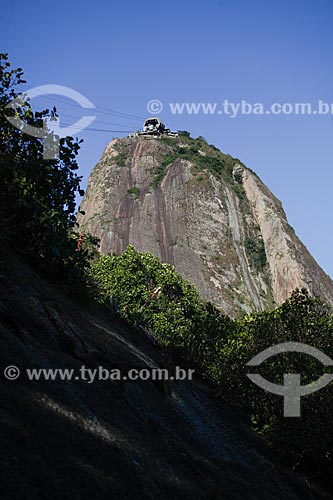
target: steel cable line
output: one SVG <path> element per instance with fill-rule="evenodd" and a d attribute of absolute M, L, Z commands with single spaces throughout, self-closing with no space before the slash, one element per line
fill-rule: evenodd
<path fill-rule="evenodd" d="M 140 121 L 144 120 L 144 117 L 132 114 L 120 112 L 112 109 L 105 108 L 100 106 L 96 106 L 95 108 L 91 108 L 96 112 L 112 116 L 115 116 L 119 118 L 124 118 L 132 120 Z M 70 105 L 70 106 L 82 109 L 82 106 L 79 105 L 72 102 L 68 102 L 63 100 L 58 97 L 49 97 L 45 95 L 38 95 L 38 97 L 56 102 L 66 105 Z M 26 87 L 26 92 L 23 90 L 22 94 L 29 92 L 29 94 L 33 97 L 34 95 L 32 90 L 31 92 L 26 84 L 20 84 L 24 87 Z"/>

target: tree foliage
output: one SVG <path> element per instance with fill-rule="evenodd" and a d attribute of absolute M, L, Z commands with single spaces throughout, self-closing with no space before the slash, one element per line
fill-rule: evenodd
<path fill-rule="evenodd" d="M 180 277 L 172 266 L 168 264 L 162 264 L 159 259 L 148 253 L 138 253 L 133 246 L 128 246 L 122 255 L 111 255 L 101 257 L 93 263 L 90 273 L 90 278 L 95 284 L 97 294 L 102 301 L 107 303 L 116 298 L 119 304 L 121 314 L 129 320 L 148 327 L 162 344 L 186 352 L 186 360 L 190 359 L 196 341 L 195 335 L 202 312 L 203 304 L 200 300 L 197 290 L 185 280 Z"/>
<path fill-rule="evenodd" d="M 19 89 L 24 82 L 22 68 L 12 69 L 7 54 L 0 54 L 0 232 L 2 243 L 20 251 L 48 269 L 57 272 L 63 272 L 66 267 L 70 268 L 85 261 L 84 248 L 77 249 L 79 234 L 75 229 L 75 203 L 77 193 L 83 194 L 80 185 L 81 178 L 77 174 L 78 165 L 76 159 L 81 142 L 70 137 L 60 139 L 60 150 L 59 159 L 43 160 L 43 139 L 48 138 L 49 143 L 56 142 L 56 137 L 46 131 L 44 137 L 33 137 L 16 128 L 7 120 L 7 116 L 17 116 L 24 122 L 43 130 L 44 119 L 56 117 L 56 109 L 34 112 L 28 99 L 23 99 L 21 107 L 9 110 L 6 106 L 20 95 Z"/>
<path fill-rule="evenodd" d="M 98 297 L 105 303 L 116 299 L 119 304 L 121 314 L 134 323 L 144 325 L 165 346 L 178 356 L 177 360 L 195 367 L 197 372 L 216 388 L 221 397 L 240 409 L 256 432 L 266 439 L 291 467 L 319 481 L 328 480 L 332 465 L 333 431 L 330 418 L 333 412 L 332 384 L 318 392 L 301 398 L 302 418 L 284 418 L 282 397 L 266 392 L 251 382 L 246 375 L 249 371 L 246 363 L 260 352 L 276 344 L 289 341 L 305 343 L 321 350 L 333 358 L 333 322 L 331 310 L 317 298 L 310 297 L 306 290 L 297 290 L 278 308 L 258 314 L 249 314 L 240 319 L 233 320 L 222 314 L 212 304 L 201 300 L 195 288 L 180 277 L 172 266 L 163 264 L 149 253 L 139 253 L 130 245 L 121 256 L 116 255 L 104 256 L 93 263 L 89 278 L 94 280 Z M 284 373 L 300 373 L 302 386 L 315 381 L 324 373 L 324 367 L 315 359 L 305 354 L 289 353 L 270 358 L 258 370 L 267 380 L 282 385 Z M 152 298 L 156 290 L 160 291 Z"/>

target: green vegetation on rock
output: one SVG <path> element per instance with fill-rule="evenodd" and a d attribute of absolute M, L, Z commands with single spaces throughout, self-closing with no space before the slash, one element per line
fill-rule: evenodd
<path fill-rule="evenodd" d="M 183 133 L 177 138 L 162 137 L 160 140 L 171 148 L 162 160 L 160 165 L 156 170 L 155 176 L 152 185 L 155 188 L 159 186 L 165 175 L 167 167 L 178 158 L 184 160 L 189 161 L 193 167 L 194 173 L 198 173 L 207 172 L 213 174 L 215 177 L 224 179 L 242 201 L 245 197 L 244 189 L 234 178 L 232 174 L 234 162 L 233 158 L 220 152 L 217 148 L 207 144 L 206 140 L 200 136 L 195 139 L 191 138 L 188 134 Z M 201 177 L 200 181 L 204 180 Z"/>
<path fill-rule="evenodd" d="M 127 190 L 127 193 L 130 194 L 135 195 L 133 196 L 138 197 L 140 194 L 140 187 L 139 189 L 136 185 L 135 187 L 133 187 Z"/>
<path fill-rule="evenodd" d="M 264 242 L 261 237 L 246 237 L 244 241 L 244 246 L 250 261 L 253 265 L 257 271 L 262 271 L 266 265 L 267 259 Z"/>
<path fill-rule="evenodd" d="M 152 181 L 152 187 L 155 189 L 160 186 L 160 185 L 162 181 L 165 176 L 167 167 L 176 159 L 173 155 L 166 154 L 163 158 L 161 162 L 155 171 L 155 173 L 154 177 Z"/>
<path fill-rule="evenodd" d="M 219 312 L 215 306 L 202 300 L 194 287 L 179 276 L 172 266 L 162 263 L 149 253 L 139 253 L 130 245 L 122 255 L 112 255 L 101 257 L 92 265 L 89 277 L 98 299 L 105 304 L 118 303 L 122 316 L 134 324 L 144 326 L 172 355 L 175 362 L 196 368 L 197 372 L 213 386 L 221 397 L 240 409 L 247 418 L 253 429 L 267 440 L 289 466 L 306 475 L 316 469 L 318 479 L 327 476 L 332 462 L 333 436 L 331 417 L 333 410 L 333 400 L 330 393 L 333 384 L 308 397 L 301 399 L 302 419 L 288 419 L 283 416 L 283 398 L 261 390 L 247 378 L 247 362 L 260 352 L 278 343 L 290 341 L 304 342 L 320 349 L 329 356 L 333 357 L 333 319 L 331 310 L 317 298 L 311 298 L 306 290 L 295 291 L 287 301 L 276 309 L 258 314 L 249 314 L 240 319 L 233 320 Z M 281 384 L 283 373 L 301 373 L 303 385 L 319 378 L 322 373 L 322 366 L 311 357 L 293 353 L 281 355 L 273 358 L 262 367 L 261 372 L 270 381 Z"/>

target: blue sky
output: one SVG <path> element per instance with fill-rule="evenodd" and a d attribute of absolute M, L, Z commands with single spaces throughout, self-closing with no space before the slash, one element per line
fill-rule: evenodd
<path fill-rule="evenodd" d="M 1 51 L 8 52 L 14 65 L 23 67 L 29 87 L 47 84 L 63 85 L 75 89 L 103 109 L 114 110 L 144 118 L 148 115 L 146 105 L 150 99 L 159 99 L 165 106 L 160 117 L 173 129 L 187 129 L 194 137 L 201 135 L 223 151 L 239 158 L 257 173 L 284 205 L 290 224 L 325 271 L 333 277 L 332 247 L 333 243 L 332 201 L 333 167 L 333 115 L 315 116 L 288 115 L 240 116 L 233 118 L 222 115 L 173 115 L 168 108 L 169 102 L 222 102 L 226 99 L 233 102 L 262 102 L 266 107 L 275 102 L 308 102 L 315 104 L 319 100 L 333 104 L 333 36 L 332 32 L 333 4 L 330 0 L 306 1 L 222 0 L 192 1 L 137 1 L 53 2 L 38 1 L 26 2 L 21 0 L 3 4 L 0 25 Z M 85 140 L 79 158 L 83 185 L 109 140 L 121 133 L 85 131 L 78 135 Z M 116 116 L 98 111 L 96 120 L 91 127 L 109 130 L 138 130 L 143 120 Z M 64 123 L 72 123 L 82 116 L 80 109 L 55 101 Z M 35 107 L 46 107 L 52 104 L 50 97 L 35 99 Z"/>

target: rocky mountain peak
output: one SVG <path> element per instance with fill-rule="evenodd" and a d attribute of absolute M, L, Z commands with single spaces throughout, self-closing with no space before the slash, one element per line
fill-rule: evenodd
<path fill-rule="evenodd" d="M 244 312 L 259 311 L 284 301 L 293 289 L 304 287 L 333 304 L 333 283 L 316 262 L 288 223 L 281 203 L 252 171 L 239 160 L 223 153 L 200 137 L 195 140 L 182 133 L 179 137 L 135 137 L 112 140 L 107 146 L 100 160 L 92 171 L 81 207 L 85 214 L 77 216 L 81 229 L 100 237 L 100 250 L 104 255 L 111 252 L 122 253 L 128 244 L 134 245 L 137 250 L 151 252 L 163 261 L 174 265 L 180 274 L 196 286 L 204 298 L 216 304 L 224 312 L 234 316 Z"/>

